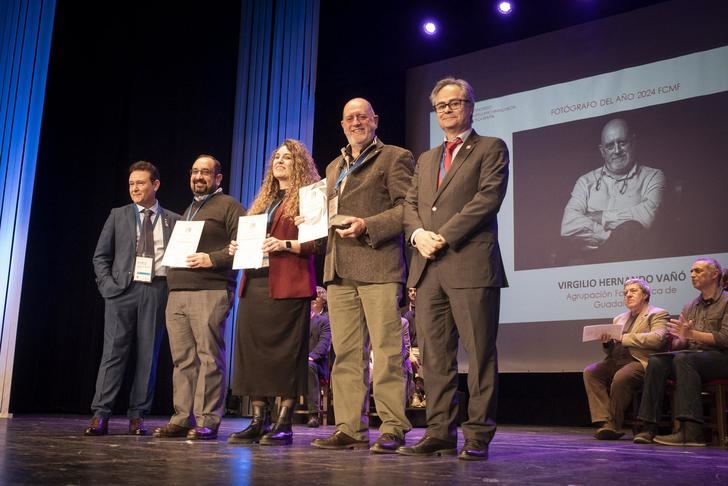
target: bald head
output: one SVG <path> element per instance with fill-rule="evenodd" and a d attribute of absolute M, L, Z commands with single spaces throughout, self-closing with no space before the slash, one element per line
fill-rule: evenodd
<path fill-rule="evenodd" d="M 614 119 L 607 122 L 603 128 L 601 135 L 601 144 L 599 148 L 607 170 L 614 175 L 620 176 L 628 173 L 634 165 L 634 138 L 630 132 L 629 127 L 626 121 L 622 119 Z"/>
<path fill-rule="evenodd" d="M 357 157 L 361 151 L 369 145 L 375 137 L 378 124 L 378 117 L 374 112 L 373 108 L 367 100 L 362 98 L 355 98 L 347 102 L 343 110 L 341 125 L 348 142 L 351 148 L 353 157 Z"/>

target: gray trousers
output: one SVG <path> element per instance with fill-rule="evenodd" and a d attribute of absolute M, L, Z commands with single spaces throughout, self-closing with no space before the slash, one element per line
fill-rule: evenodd
<path fill-rule="evenodd" d="M 343 279 L 327 287 L 330 322 L 333 346 L 336 356 L 332 371 L 332 387 L 336 425 L 337 430 L 359 440 L 368 440 L 369 428 L 367 415 L 369 400 L 369 347 L 370 343 L 374 354 L 373 377 L 373 397 L 378 415 L 381 420 L 380 433 L 390 433 L 401 437 L 412 428 L 405 414 L 405 395 L 406 385 L 402 370 L 402 326 L 398 303 L 403 285 L 396 283 L 373 284 Z"/>
<path fill-rule="evenodd" d="M 226 371 L 224 330 L 226 319 L 232 305 L 232 294 L 227 290 L 199 290 L 195 291 L 170 291 L 166 313 L 167 327 L 173 364 L 173 399 L 175 412 L 169 422 L 184 427 L 197 426 L 215 428 L 219 426 L 224 410 L 224 402 L 226 393 L 225 372 Z"/>

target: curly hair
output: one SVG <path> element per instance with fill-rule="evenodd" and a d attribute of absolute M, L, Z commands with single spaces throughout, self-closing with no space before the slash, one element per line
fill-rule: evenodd
<path fill-rule="evenodd" d="M 284 146 L 289 150 L 293 158 L 293 162 L 291 166 L 291 175 L 287 192 L 281 207 L 283 211 L 283 216 L 292 219 L 299 214 L 299 189 L 320 180 L 320 176 L 310 153 L 305 144 L 297 140 L 287 139 L 274 150 L 269 159 L 267 171 L 260 190 L 248 212 L 249 215 L 262 214 L 276 197 L 280 189 L 278 181 L 273 175 L 272 167 L 275 153 Z"/>

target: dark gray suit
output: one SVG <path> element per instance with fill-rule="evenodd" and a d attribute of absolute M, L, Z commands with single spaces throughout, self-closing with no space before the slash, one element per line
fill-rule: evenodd
<path fill-rule="evenodd" d="M 497 215 L 506 192 L 508 176 L 508 152 L 503 140 L 479 136 L 473 131 L 463 143 L 441 185 L 437 188 L 438 172 L 444 146 L 439 146 L 421 155 L 416 166 L 412 186 L 408 192 L 404 209 L 405 238 L 410 241 L 414 231 L 420 228 L 442 234 L 448 245 L 437 253 L 436 260 L 427 260 L 417 252 L 413 255 L 407 286 L 417 288 L 418 337 L 426 379 L 428 435 L 445 440 L 454 440 L 456 436 L 457 347 L 459 337 L 469 357 L 468 387 L 470 392 L 469 419 L 462 425 L 465 438 L 490 442 L 494 433 L 497 396 L 497 363 L 496 342 L 499 314 L 500 288 L 507 285 L 497 237 Z"/>
<path fill-rule="evenodd" d="M 134 380 L 131 389 L 128 411 L 129 418 L 144 417 L 150 410 L 153 398 L 157 355 L 164 331 L 167 296 L 167 286 L 165 278 L 156 278 L 150 283 L 133 282 L 133 277 L 137 240 L 136 203 L 112 209 L 102 230 L 93 257 L 93 264 L 98 288 L 105 301 L 104 347 L 96 384 L 96 391 L 91 407 L 95 416 L 107 418 L 112 412 L 113 405 L 122 383 L 132 344 L 136 339 L 136 360 Z M 168 241 L 174 224 L 181 216 L 165 210 L 159 206 L 159 218 L 155 223 L 162 226 L 164 246 Z"/>

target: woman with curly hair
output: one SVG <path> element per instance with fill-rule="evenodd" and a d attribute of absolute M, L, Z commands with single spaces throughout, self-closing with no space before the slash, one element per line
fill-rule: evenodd
<path fill-rule="evenodd" d="M 233 381 L 233 391 L 235 395 L 252 397 L 253 418 L 248 428 L 230 435 L 228 442 L 232 443 L 272 445 L 287 445 L 292 443 L 291 419 L 296 397 L 306 394 L 308 362 L 308 344 L 310 317 L 310 302 L 316 295 L 316 286 L 313 256 L 321 245 L 317 242 L 298 243 L 298 231 L 294 219 L 299 213 L 299 188 L 313 183 L 321 179 L 312 158 L 303 142 L 287 139 L 273 153 L 261 188 L 248 214 L 268 214 L 268 236 L 263 243 L 263 250 L 268 256 L 269 266 L 245 271 L 241 284 L 235 336 L 235 353 Z M 271 430 L 267 404 L 272 397 L 281 397 L 281 406 L 277 421 Z M 237 248 L 236 242 L 232 241 L 229 248 L 232 255 Z"/>

